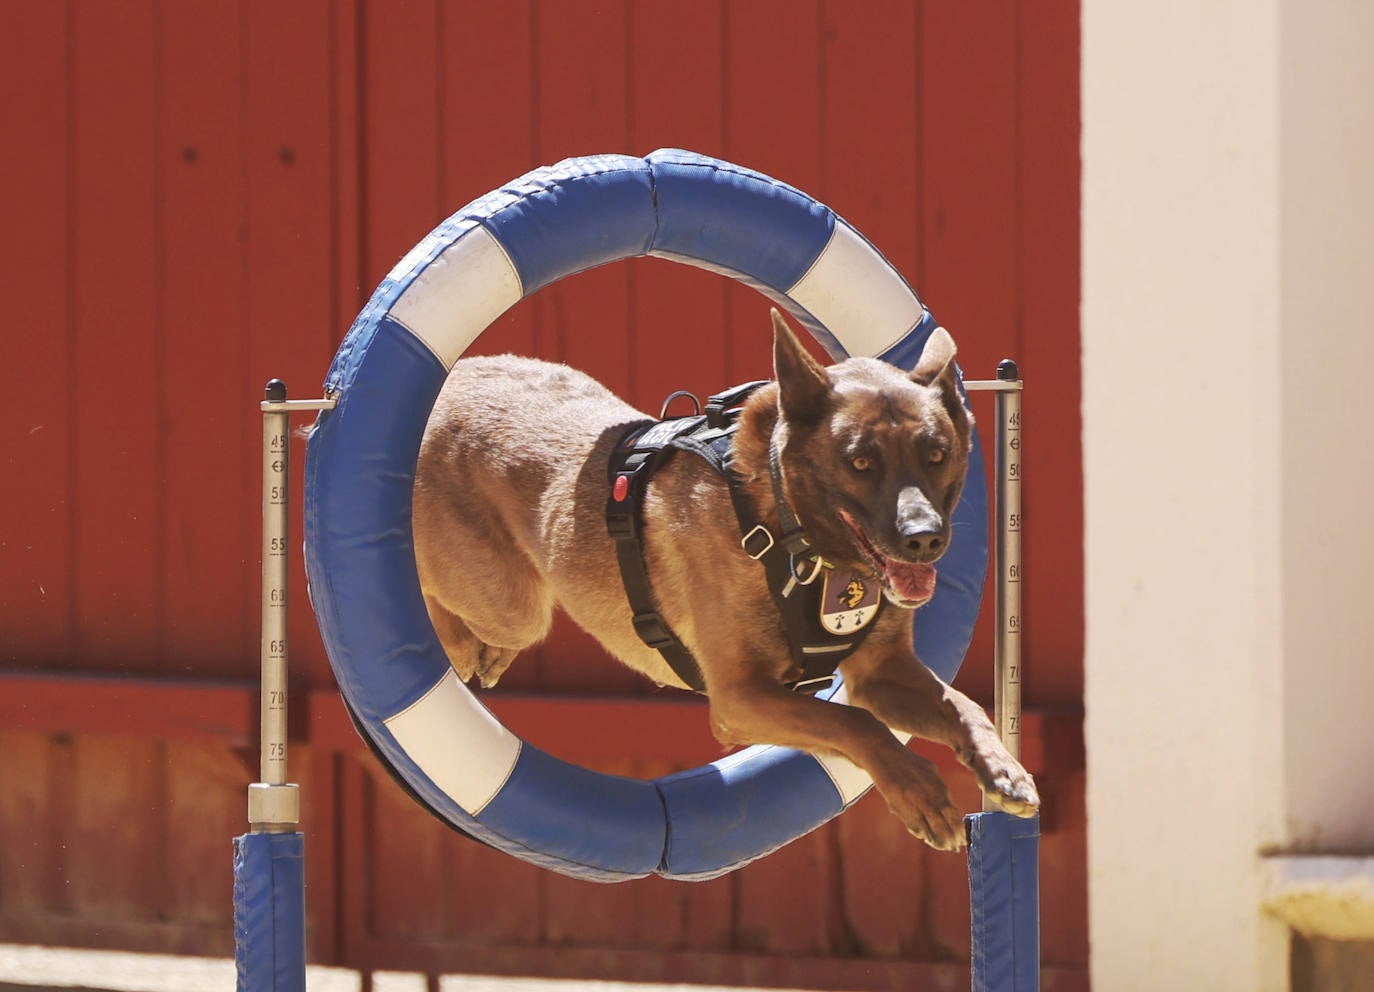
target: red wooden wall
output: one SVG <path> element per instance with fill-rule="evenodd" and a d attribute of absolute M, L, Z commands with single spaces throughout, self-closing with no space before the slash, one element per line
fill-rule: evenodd
<path fill-rule="evenodd" d="M 987 378 L 1000 357 L 1016 356 L 1026 379 L 1028 746 L 1046 797 L 1044 958 L 1052 987 L 1083 988 L 1087 952 L 1081 757 L 1082 556 L 1078 400 L 1078 6 L 1068 0 L 967 5 L 916 0 L 560 3 L 85 0 L 8 6 L 0 176 L 0 273 L 6 305 L 0 403 L 0 939 L 230 953 L 229 838 L 243 830 L 244 785 L 256 776 L 252 682 L 257 667 L 259 426 L 255 404 L 268 377 L 283 377 L 297 396 L 315 395 L 336 342 L 371 289 L 400 254 L 460 204 L 533 167 L 571 155 L 677 146 L 721 156 L 786 179 L 834 207 L 886 252 L 957 338 L 968 374 Z M 968 916 L 963 859 L 924 851 L 872 797 L 838 822 L 732 877 L 696 886 L 654 879 L 605 888 L 542 873 L 449 834 L 408 803 L 359 748 L 342 720 L 296 570 L 292 776 L 306 790 L 311 958 L 340 964 L 859 988 L 966 975 Z M 646 259 L 585 273 L 520 304 L 478 344 L 570 361 L 648 408 L 675 387 L 703 391 L 769 372 L 766 303 L 746 289 L 690 268 Z M 491 702 L 516 730 L 573 761 L 651 776 L 716 756 L 697 707 L 646 689 L 565 624 L 552 643 L 518 664 Z M 982 699 L 991 695 L 985 622 L 959 684 Z M 978 802 L 966 774 L 950 769 L 966 807 Z"/>

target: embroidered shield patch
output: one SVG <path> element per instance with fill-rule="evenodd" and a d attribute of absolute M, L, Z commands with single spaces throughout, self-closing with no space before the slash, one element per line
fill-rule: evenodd
<path fill-rule="evenodd" d="M 820 616 L 821 625 L 829 633 L 839 636 L 848 635 L 864 627 L 876 616 L 879 607 L 880 587 L 875 580 L 863 578 L 857 575 L 827 569 L 824 574 L 824 584 L 821 597 Z"/>

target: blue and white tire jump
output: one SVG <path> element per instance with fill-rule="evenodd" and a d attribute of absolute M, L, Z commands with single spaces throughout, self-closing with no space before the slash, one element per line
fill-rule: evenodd
<path fill-rule="evenodd" d="M 411 528 L 412 489 L 420 442 L 430 411 L 451 366 L 501 313 L 535 291 L 575 272 L 646 254 L 709 269 L 749 284 L 789 310 L 833 356 L 872 355 L 911 369 L 936 323 L 904 280 L 872 245 L 828 208 L 790 186 L 736 165 L 678 150 L 661 150 L 643 158 L 610 155 L 577 158 L 535 171 L 459 210 L 416 246 L 382 282 L 343 340 L 325 384 L 338 403 L 314 427 L 308 449 L 305 508 L 307 566 L 315 612 L 339 685 L 365 736 L 423 804 L 460 831 L 527 861 L 579 878 L 614 881 L 654 874 L 700 880 L 729 872 L 792 841 L 839 813 L 872 783 L 849 762 L 773 747 L 753 747 L 690 771 L 647 782 L 605 775 L 565 763 L 514 736 L 458 681 L 429 623 L 417 577 Z M 940 565 L 938 594 L 919 615 L 917 652 L 943 678 L 953 678 L 967 648 L 979 608 L 988 555 L 987 497 L 981 457 L 976 452 L 955 524 L 956 541 Z"/>

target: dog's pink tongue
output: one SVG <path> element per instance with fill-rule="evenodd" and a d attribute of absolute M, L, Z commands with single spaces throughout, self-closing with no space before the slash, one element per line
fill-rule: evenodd
<path fill-rule="evenodd" d="M 904 599 L 916 603 L 922 603 L 933 597 L 938 573 L 934 566 L 928 564 L 908 563 L 899 562 L 889 559 L 885 564 L 885 577 L 895 592 Z"/>

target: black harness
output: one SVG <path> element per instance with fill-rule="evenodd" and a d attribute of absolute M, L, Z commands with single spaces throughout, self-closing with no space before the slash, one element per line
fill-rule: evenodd
<path fill-rule="evenodd" d="M 754 381 L 710 397 L 703 413 L 691 394 L 676 393 L 669 397 L 659 421 L 644 421 L 631 425 L 611 453 L 608 476 L 611 490 L 606 507 L 607 528 L 613 539 L 636 633 L 650 647 L 659 651 L 677 676 L 692 689 L 703 692 L 705 686 L 699 665 L 658 612 L 644 559 L 642 539 L 642 506 L 648 483 L 654 472 L 676 451 L 688 451 L 700 457 L 727 481 L 740 532 L 742 552 L 764 565 L 769 589 L 784 621 L 791 657 L 801 676 L 787 684 L 793 690 L 812 694 L 831 685 L 838 664 L 855 651 L 870 631 L 884 601 L 880 590 L 851 576 L 841 588 L 830 565 L 811 550 L 801 526 L 784 497 L 777 450 L 770 450 L 770 471 L 780 519 L 779 533 L 775 535 L 760 521 L 731 465 L 740 404 L 767 381 Z M 686 395 L 697 407 L 692 416 L 666 417 L 667 408 L 674 398 Z"/>

